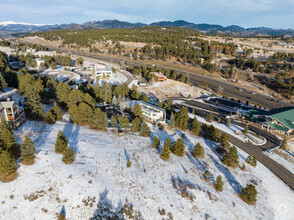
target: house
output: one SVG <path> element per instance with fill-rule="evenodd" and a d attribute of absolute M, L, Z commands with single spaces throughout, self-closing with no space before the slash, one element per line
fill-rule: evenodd
<path fill-rule="evenodd" d="M 10 101 L 10 99 L 7 99 L 7 101 L 1 101 L 0 104 L 0 121 L 3 119 L 7 121 L 8 122 L 11 129 L 15 130 L 24 123 L 26 119 L 23 107 L 19 106 L 17 102 L 15 101 Z"/>
<path fill-rule="evenodd" d="M 250 118 L 250 120 L 259 124 L 261 128 L 265 129 L 268 131 L 288 136 L 290 135 L 294 135 L 294 107 L 282 107 L 284 108 L 272 109 L 269 111 L 251 110 L 246 116 Z"/>
<path fill-rule="evenodd" d="M 149 74 L 154 74 L 156 79 L 156 81 L 161 82 L 166 82 L 167 81 L 167 77 L 160 72 L 152 72 Z"/>
<path fill-rule="evenodd" d="M 95 78 L 96 77 L 112 77 L 112 69 L 110 65 L 99 64 L 95 64 L 93 70 Z"/>
<path fill-rule="evenodd" d="M 166 123 L 166 112 L 164 109 L 160 108 L 157 106 L 141 101 L 138 102 L 141 107 L 142 111 L 142 114 L 144 118 L 153 123 L 157 123 L 164 124 Z"/>

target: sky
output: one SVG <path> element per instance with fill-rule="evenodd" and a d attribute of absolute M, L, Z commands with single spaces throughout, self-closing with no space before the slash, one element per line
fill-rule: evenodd
<path fill-rule="evenodd" d="M 217 24 L 225 26 L 232 25 L 239 25 L 246 28 L 251 27 L 255 27 L 290 28 L 294 29 L 294 0 L 103 0 L 26 0 L 0 0 L 0 22 L 9 21 L 39 24 L 47 24 L 82 23 L 93 20 L 117 19 L 123 21 L 149 23 L 157 21 L 170 20 L 168 21 L 185 20 L 194 23 L 200 23 Z"/>

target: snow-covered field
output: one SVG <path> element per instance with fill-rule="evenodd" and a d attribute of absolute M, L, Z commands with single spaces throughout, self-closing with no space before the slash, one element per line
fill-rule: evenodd
<path fill-rule="evenodd" d="M 171 155 L 170 161 L 163 161 L 159 156 L 159 152 L 151 146 L 151 138 L 145 138 L 130 133 L 120 137 L 115 133 L 92 130 L 88 128 L 74 125 L 65 120 L 54 125 L 46 125 L 41 122 L 27 121 L 16 133 L 18 141 L 24 132 L 35 140 L 38 153 L 36 161 L 32 166 L 20 165 L 18 170 L 19 176 L 15 181 L 8 183 L 0 183 L 0 219 L 54 219 L 61 210 L 65 210 L 67 219 L 87 219 L 91 217 L 97 208 L 98 201 L 107 198 L 114 208 L 119 207 L 127 200 L 134 205 L 134 210 L 140 211 L 144 219 L 158 219 L 167 218 L 167 215 L 161 216 L 157 209 L 165 209 L 166 213 L 170 212 L 175 219 L 288 219 L 294 216 L 294 193 L 288 187 L 266 168 L 259 163 L 255 169 L 247 164 L 245 172 L 239 169 L 227 168 L 222 164 L 218 155 L 215 150 L 216 144 L 200 137 L 195 137 L 186 132 L 187 136 L 184 140 L 187 154 L 182 158 Z M 63 130 L 69 141 L 69 145 L 78 155 L 73 165 L 65 165 L 61 160 L 62 156 L 54 153 L 54 146 L 58 130 Z M 238 196 L 240 189 L 251 181 L 257 183 L 258 199 L 256 205 L 247 205 Z M 180 131 L 176 130 L 169 131 L 152 128 L 152 139 L 156 134 L 161 140 L 161 149 L 164 140 L 169 136 L 174 141 L 182 135 Z M 198 141 L 203 145 L 206 153 L 204 159 L 192 158 L 189 152 Z M 186 187 L 188 194 L 195 196 L 194 201 L 181 196 L 180 191 L 173 187 L 172 179 L 176 180 L 179 186 Z M 212 183 L 219 174 L 223 176 L 224 186 L 223 192 L 216 192 Z M 203 177 L 203 173 L 208 169 L 212 173 L 211 182 L 206 182 Z M 241 164 L 245 162 L 246 154 L 239 149 Z M 126 165 L 129 158 L 133 165 L 128 169 Z M 65 114 L 65 119 L 69 117 Z"/>

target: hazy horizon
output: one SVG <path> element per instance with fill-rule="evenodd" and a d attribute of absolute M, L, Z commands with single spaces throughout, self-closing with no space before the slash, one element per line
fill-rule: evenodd
<path fill-rule="evenodd" d="M 232 2 L 228 0 L 208 0 L 204 2 L 197 0 L 185 0 L 180 2 L 173 0 L 165 0 L 159 2 L 155 0 L 143 1 L 138 1 L 134 3 L 130 0 L 115 0 L 106 2 L 90 0 L 79 1 L 75 0 L 65 0 L 61 2 L 56 0 L 52 0 L 51 2 L 45 1 L 30 0 L 25 2 L 20 0 L 12 0 L 8 3 L 0 2 L 0 22 L 10 21 L 37 24 L 58 24 L 77 23 L 79 24 L 95 20 L 112 20 L 116 19 L 121 21 L 147 23 L 147 24 L 159 21 L 167 21 L 184 20 L 196 24 L 200 23 L 215 24 L 224 26 L 237 25 L 245 28 L 258 27 L 267 27 L 279 29 L 294 29 L 294 25 L 292 21 L 294 20 L 294 1 L 288 0 L 282 0 L 278 1 L 270 0 L 240 0 L 237 2 Z"/>

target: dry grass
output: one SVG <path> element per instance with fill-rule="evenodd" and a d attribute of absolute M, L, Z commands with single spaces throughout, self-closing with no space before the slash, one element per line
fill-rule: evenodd
<path fill-rule="evenodd" d="M 6 176 L 8 175 L 0 175 L 0 181 L 3 182 L 10 182 L 16 179 L 18 175 L 17 171 L 16 173 L 15 171 L 13 174 Z"/>

